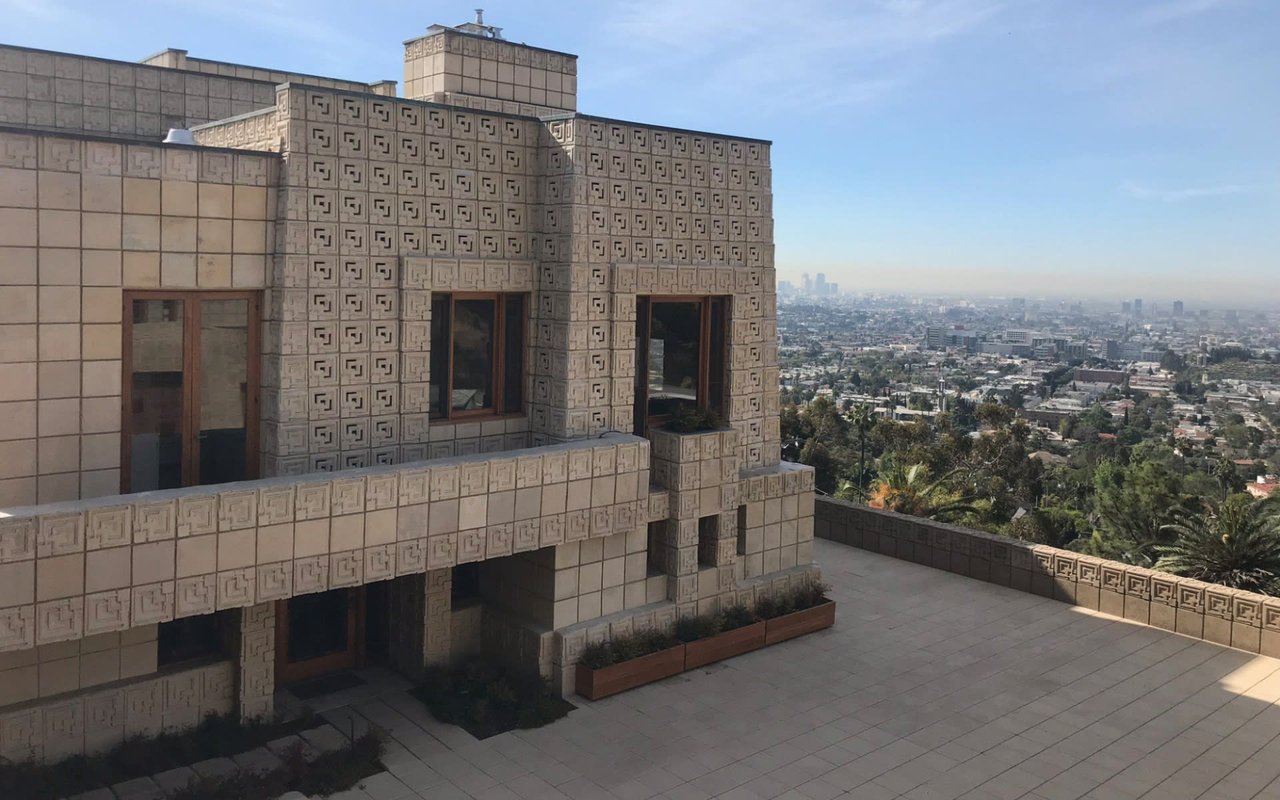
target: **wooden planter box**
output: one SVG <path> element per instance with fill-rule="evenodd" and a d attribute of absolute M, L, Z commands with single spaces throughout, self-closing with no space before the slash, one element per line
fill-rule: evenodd
<path fill-rule="evenodd" d="M 770 645 L 833 626 L 835 618 L 835 601 L 828 601 L 811 608 L 774 618 L 766 621 L 765 644 Z"/>
<path fill-rule="evenodd" d="M 579 662 L 576 667 L 575 688 L 577 693 L 590 700 L 596 700 L 681 673 L 685 668 L 685 645 L 681 645 L 597 670 L 589 668 Z"/>
<path fill-rule="evenodd" d="M 766 644 L 766 622 L 760 621 L 739 628 L 685 644 L 685 669 L 690 670 L 761 648 Z"/>

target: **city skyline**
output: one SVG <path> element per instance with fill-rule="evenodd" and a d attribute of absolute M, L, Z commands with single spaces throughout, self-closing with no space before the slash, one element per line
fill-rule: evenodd
<path fill-rule="evenodd" d="M 974 0 L 833 2 L 809 0 L 784 7 L 758 2 L 619 2 L 536 7 L 506 2 L 487 3 L 486 18 L 514 41 L 528 41 L 581 55 L 581 102 L 598 113 L 700 130 L 734 130 L 773 141 L 777 259 L 780 275 L 823 272 L 847 290 L 975 290 L 1022 295 L 1054 289 L 1090 295 L 1135 295 L 1156 281 L 1168 292 L 1218 305 L 1280 290 L 1275 254 L 1280 251 L 1280 165 L 1273 144 L 1280 129 L 1280 108 L 1265 102 L 1280 56 L 1270 45 L 1280 33 L 1280 7 L 1258 0 L 1154 0 L 1124 4 Z M 382 44 L 438 20 L 470 17 L 472 7 L 455 4 L 426 9 L 400 4 L 380 15 L 360 15 L 332 2 L 275 0 L 180 8 L 147 2 L 116 2 L 114 15 L 81 0 L 0 0 L 9 42 L 134 61 L 166 46 L 253 64 L 266 50 L 285 68 L 362 80 L 401 79 L 400 63 Z"/>

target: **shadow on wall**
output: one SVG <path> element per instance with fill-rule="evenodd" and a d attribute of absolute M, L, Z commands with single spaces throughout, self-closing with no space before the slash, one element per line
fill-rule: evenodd
<path fill-rule="evenodd" d="M 1247 592 L 1047 546 L 1031 544 L 1003 536 L 821 497 L 815 504 L 815 537 L 821 538 L 1027 592 L 1196 638 L 1262 655 L 1280 657 L 1280 598 Z"/>

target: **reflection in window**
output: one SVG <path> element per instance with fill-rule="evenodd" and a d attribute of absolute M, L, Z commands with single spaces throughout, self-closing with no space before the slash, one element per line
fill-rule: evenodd
<path fill-rule="evenodd" d="M 132 308 L 130 392 L 131 418 L 129 432 L 130 461 L 129 488 L 134 492 L 181 487 L 183 482 L 184 352 L 184 304 L 183 300 L 149 299 L 135 301 Z"/>
<path fill-rule="evenodd" d="M 653 303 L 648 345 L 648 367 L 647 372 L 649 403 L 649 414 L 653 416 L 674 414 L 683 406 L 696 406 L 699 399 L 700 365 L 700 338 L 702 326 L 702 304 L 695 302 Z"/>
<path fill-rule="evenodd" d="M 522 295 L 501 295 L 437 294 L 433 297 L 432 314 L 429 402 L 431 415 L 436 418 L 456 418 L 484 414 L 519 414 L 523 408 L 523 388 L 525 303 Z"/>
<path fill-rule="evenodd" d="M 640 296 L 637 303 L 636 340 L 637 345 L 636 360 L 637 368 L 635 417 L 637 433 L 643 434 L 647 426 L 665 420 L 686 408 L 706 408 L 719 412 L 723 410 L 725 390 L 725 356 L 728 323 L 727 298 L 666 299 Z"/>

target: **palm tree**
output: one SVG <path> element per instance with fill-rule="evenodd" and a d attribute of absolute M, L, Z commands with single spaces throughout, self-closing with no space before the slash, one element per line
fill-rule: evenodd
<path fill-rule="evenodd" d="M 875 417 L 870 407 L 865 403 L 859 403 L 853 410 L 851 416 L 853 423 L 859 433 L 859 468 L 857 489 L 860 497 L 865 497 L 865 461 L 866 439 L 867 433 L 875 425 Z"/>
<path fill-rule="evenodd" d="M 884 509 L 920 517 L 938 519 L 957 516 L 977 510 L 970 503 L 972 498 L 960 496 L 947 488 L 946 484 L 959 470 L 953 470 L 932 481 L 928 468 L 925 464 L 902 465 L 890 458 L 884 458 L 882 462 L 879 475 L 873 483 L 868 501 L 870 507 Z"/>
<path fill-rule="evenodd" d="M 1216 513 L 1207 511 L 1186 515 L 1165 527 L 1176 535 L 1175 543 L 1157 548 L 1161 556 L 1154 567 L 1174 574 L 1243 590 L 1274 594 L 1280 593 L 1280 516 L 1274 504 L 1256 502 L 1248 494 L 1233 494 L 1226 499 Z"/>

